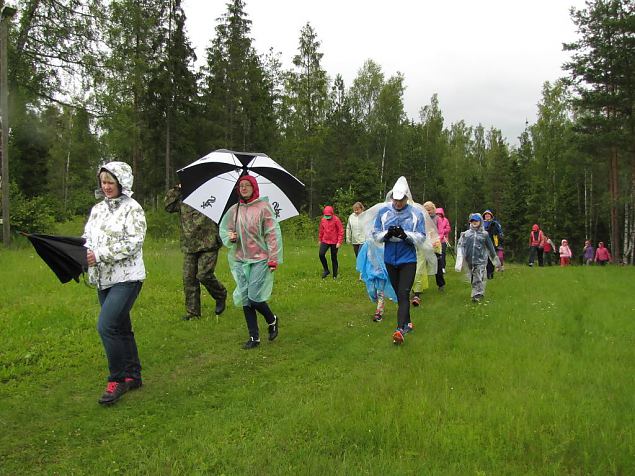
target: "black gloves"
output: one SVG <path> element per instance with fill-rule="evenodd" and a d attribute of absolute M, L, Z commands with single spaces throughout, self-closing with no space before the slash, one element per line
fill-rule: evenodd
<path fill-rule="evenodd" d="M 385 236 L 386 241 L 387 240 L 391 237 L 395 237 L 403 240 L 407 238 L 407 236 L 405 232 L 401 226 L 390 226 Z"/>

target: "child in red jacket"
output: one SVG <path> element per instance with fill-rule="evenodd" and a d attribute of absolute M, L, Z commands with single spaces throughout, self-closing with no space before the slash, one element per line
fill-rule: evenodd
<path fill-rule="evenodd" d="M 330 273 L 325 255 L 328 249 L 330 249 L 333 272 L 333 278 L 336 279 L 338 275 L 338 263 L 337 256 L 338 250 L 341 246 L 344 240 L 344 229 L 341 220 L 334 214 L 334 210 L 332 206 L 326 206 L 323 211 L 323 217 L 320 222 L 319 227 L 319 258 L 323 267 L 322 279 L 326 278 Z"/>

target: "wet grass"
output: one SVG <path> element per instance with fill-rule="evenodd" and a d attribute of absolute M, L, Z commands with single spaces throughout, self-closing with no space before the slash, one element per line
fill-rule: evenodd
<path fill-rule="evenodd" d="M 144 372 L 144 386 L 109 409 L 96 404 L 105 382 L 106 363 L 95 327 L 98 307 L 95 291 L 77 283 L 61 285 L 29 247 L 0 251 L 0 425 L 0 474 L 424 474 L 635 474 L 634 431 L 635 296 L 633 268 L 531 268 L 511 265 L 488 284 L 485 302 L 476 306 L 469 301 L 469 286 L 458 273 L 449 270 L 447 292 L 424 291 L 422 307 L 412 310 L 416 329 L 399 348 L 390 342 L 397 306 L 388 303 L 386 321 L 372 323 L 373 307 L 356 277 L 351 247 L 343 248 L 341 280 L 322 279 L 314 242 L 285 242 L 285 264 L 278 269 L 271 306 L 281 319 L 279 340 L 248 352 L 239 348 L 247 336 L 241 310 L 232 306 L 216 320 L 211 297 L 205 300 L 202 320 L 182 323 L 181 258 L 177 242 L 148 240 L 145 250 L 148 278 L 132 313 Z M 224 255 L 219 261 L 217 275 L 233 289 Z"/>

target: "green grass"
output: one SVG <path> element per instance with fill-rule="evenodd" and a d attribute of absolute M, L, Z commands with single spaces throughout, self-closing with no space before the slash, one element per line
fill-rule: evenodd
<path fill-rule="evenodd" d="M 117 405 L 104 409 L 97 404 L 108 370 L 95 326 L 98 307 L 95 291 L 72 282 L 62 286 L 30 247 L 0 251 L 0 474 L 377 474 L 635 474 L 635 378 L 635 305 L 633 268 L 531 268 L 511 265 L 488 284 L 485 304 L 469 303 L 469 285 L 455 271 L 448 271 L 447 293 L 425 290 L 422 307 L 412 310 L 416 330 L 400 348 L 390 342 L 397 307 L 389 302 L 385 322 L 372 323 L 373 308 L 355 274 L 351 247 L 343 248 L 340 259 L 343 270 L 340 281 L 321 280 L 316 246 L 311 242 L 285 242 L 285 262 L 277 272 L 271 308 L 281 317 L 280 338 L 253 351 L 240 350 L 247 335 L 241 310 L 231 306 L 218 320 L 213 316 L 213 300 L 206 296 L 202 320 L 182 323 L 181 257 L 177 242 L 147 240 L 145 251 L 148 278 L 132 313 L 144 374 L 144 388 L 125 395 Z M 233 289 L 224 253 L 217 268 L 218 277 Z"/>

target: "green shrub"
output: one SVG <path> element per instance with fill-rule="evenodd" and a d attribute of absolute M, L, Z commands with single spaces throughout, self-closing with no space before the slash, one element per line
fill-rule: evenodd
<path fill-rule="evenodd" d="M 147 235 L 153 238 L 160 239 L 164 239 L 168 238 L 173 239 L 178 239 L 179 235 L 179 219 L 178 214 L 168 213 L 162 210 L 146 210 L 147 231 Z"/>
<path fill-rule="evenodd" d="M 43 197 L 26 198 L 15 183 L 11 183 L 10 188 L 10 218 L 12 231 L 17 232 L 23 231 L 31 233 L 41 233 L 50 232 L 55 222 L 54 215 L 54 211 L 47 199 Z"/>
<path fill-rule="evenodd" d="M 316 238 L 314 239 L 317 240 L 318 232 L 318 226 L 320 217 L 316 218 L 310 218 L 307 213 L 302 213 L 297 216 L 284 221 L 281 223 L 281 227 L 283 238 L 288 238 L 292 237 L 298 239 Z"/>

